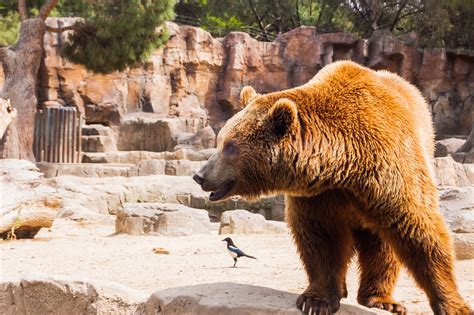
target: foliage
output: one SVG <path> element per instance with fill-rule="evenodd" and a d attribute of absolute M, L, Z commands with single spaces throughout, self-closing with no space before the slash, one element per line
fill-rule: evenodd
<path fill-rule="evenodd" d="M 353 22 L 353 31 L 363 36 L 370 36 L 372 32 L 381 29 L 387 29 L 397 35 L 413 32 L 417 33 L 421 45 L 435 47 L 474 48 L 474 29 L 472 28 L 474 16 L 474 1 L 470 0 L 398 0 L 379 1 L 359 0 L 344 1 L 341 5 L 347 12 L 352 11 L 350 18 Z"/>
<path fill-rule="evenodd" d="M 20 18 L 18 12 L 14 11 L 9 11 L 4 17 L 3 15 L 0 21 L 0 46 L 7 46 L 15 42 L 16 42 L 19 33 L 20 23 Z"/>
<path fill-rule="evenodd" d="M 90 17 L 76 24 L 76 30 L 70 37 L 64 48 L 64 55 L 73 62 L 83 64 L 89 69 L 102 73 L 108 73 L 116 70 L 120 71 L 145 60 L 155 48 L 168 39 L 165 29 L 157 32 L 157 28 L 166 20 L 173 18 L 174 0 L 164 0 L 144 1 L 134 0 L 122 5 L 112 6 L 108 4 L 97 3 L 94 7 L 88 8 Z"/>
<path fill-rule="evenodd" d="M 396 36 L 412 32 L 417 32 L 421 45 L 434 47 L 467 48 L 472 49 L 474 45 L 474 0 L 468 0 L 318 0 L 233 0 L 180 0 L 176 7 L 177 17 L 183 17 L 185 23 L 187 18 L 215 34 L 220 35 L 231 30 L 237 30 L 246 28 L 259 29 L 258 34 L 248 33 L 258 38 L 271 40 L 277 35 L 302 25 L 308 25 L 315 26 L 319 32 L 345 31 L 355 33 L 364 37 L 370 37 L 374 31 L 382 29 L 391 30 Z"/>
<path fill-rule="evenodd" d="M 167 39 L 167 35 L 164 29 L 157 33 L 157 29 L 166 20 L 171 20 L 174 16 L 173 8 L 176 0 L 102 0 L 88 1 L 60 0 L 49 16 L 75 16 L 84 17 L 83 21 L 74 25 L 77 29 L 70 37 L 63 50 L 63 55 L 72 61 L 84 65 L 89 69 L 97 72 L 108 73 L 117 70 L 122 70 L 145 60 L 153 50 Z M 18 1 L 10 0 L 3 0 L 0 6 L 0 46 L 14 43 L 18 35 L 20 20 L 17 10 Z M 37 16 L 39 10 L 46 0 L 28 0 L 27 5 L 31 16 Z"/>
<path fill-rule="evenodd" d="M 252 36 L 261 40 L 272 40 L 280 34 L 302 25 L 315 26 L 319 32 L 347 31 L 369 38 L 375 30 L 388 29 L 396 35 L 417 32 L 420 43 L 424 46 L 474 49 L 474 0 L 179 0 L 174 9 L 178 22 L 202 27 L 219 37 L 231 31 L 239 30 L 248 32 Z M 162 43 L 166 34 L 161 34 L 160 39 L 150 37 L 144 29 L 150 30 L 165 19 L 172 18 L 171 6 L 176 1 L 142 0 L 94 0 L 60 0 L 50 16 L 79 16 L 85 18 L 79 41 L 70 47 L 68 53 L 74 59 L 88 64 L 89 68 L 104 72 L 110 71 L 111 67 L 100 66 L 108 59 L 121 68 L 141 60 L 138 56 L 143 53 L 142 57 L 148 54 L 152 46 Z M 0 45 L 12 44 L 15 40 L 18 32 L 17 0 L 1 0 L 0 5 Z M 85 48 L 85 35 L 91 36 L 99 35 L 98 39 L 87 42 L 87 49 L 91 49 L 95 52 L 81 54 L 79 50 Z M 27 0 L 28 9 L 35 10 L 41 7 L 45 0 Z M 114 50 L 112 56 L 108 56 L 111 50 L 102 54 L 98 53 L 100 47 L 108 48 L 109 43 Z M 154 14 L 148 16 L 143 10 L 149 6 Z M 115 52 L 121 44 L 124 49 L 116 57 Z M 138 49 L 137 53 L 131 51 L 135 44 Z M 143 45 L 140 41 L 149 43 L 152 45 Z M 116 62 L 117 58 L 128 62 Z"/>

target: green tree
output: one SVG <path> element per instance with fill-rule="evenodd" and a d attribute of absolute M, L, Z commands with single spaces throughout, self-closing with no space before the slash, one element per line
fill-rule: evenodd
<path fill-rule="evenodd" d="M 277 35 L 302 25 L 311 25 L 316 27 L 319 32 L 343 31 L 356 33 L 361 36 L 368 37 L 376 30 L 388 30 L 397 35 L 413 32 L 418 33 L 421 45 L 434 47 L 469 48 L 474 47 L 474 0 L 329 0 L 180 0 L 176 7 L 177 15 L 185 19 L 178 19 L 179 22 L 202 26 L 215 35 L 222 35 L 233 30 L 239 30 L 246 31 L 256 39 L 271 40 Z"/>
<path fill-rule="evenodd" d="M 96 72 L 107 73 L 117 70 L 121 71 L 146 60 L 152 51 L 167 40 L 166 32 L 163 28 L 157 32 L 157 28 L 166 20 L 174 19 L 173 1 L 147 1 L 131 0 L 122 5 L 111 6 L 109 3 L 96 5 L 90 17 L 81 22 L 76 23 L 74 32 L 64 47 L 64 55 L 75 63 L 79 63 Z"/>
<path fill-rule="evenodd" d="M 5 14 L 0 21 L 0 46 L 6 46 L 10 44 L 15 42 L 18 36 L 19 31 L 20 27 L 20 18 L 18 12 L 14 11 L 10 11 Z"/>
<path fill-rule="evenodd" d="M 85 64 L 89 69 L 100 72 L 109 72 L 115 70 L 122 70 L 145 59 L 151 50 L 165 40 L 165 32 L 156 32 L 156 28 L 160 26 L 165 19 L 172 19 L 175 0 L 98 0 L 94 1 L 40 0 L 3 0 L 0 7 L 1 27 L 0 61 L 5 75 L 5 82 L 0 97 L 10 100 L 12 105 L 17 109 L 18 115 L 16 122 L 10 125 L 0 143 L 0 156 L 35 160 L 32 149 L 33 139 L 34 118 L 37 104 L 36 91 L 38 71 L 43 57 L 43 39 L 46 32 L 61 32 L 71 29 L 76 30 L 66 48 L 65 55 L 73 61 Z M 78 15 L 84 17 L 83 21 L 67 28 L 50 28 L 45 23 L 46 18 L 52 15 Z M 10 46 L 4 46 L 10 43 L 16 37 L 16 43 Z M 14 21 L 19 21 L 19 34 L 15 33 L 18 23 Z"/>

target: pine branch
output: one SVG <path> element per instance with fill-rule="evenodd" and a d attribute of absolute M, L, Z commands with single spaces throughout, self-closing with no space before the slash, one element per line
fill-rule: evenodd
<path fill-rule="evenodd" d="M 48 17 L 50 13 L 56 5 L 58 1 L 59 0 L 47 0 L 40 10 L 39 17 L 44 20 Z"/>
<path fill-rule="evenodd" d="M 26 0 L 19 0 L 18 5 L 18 11 L 20 15 L 20 17 L 22 21 L 28 19 L 27 9 L 26 4 Z"/>

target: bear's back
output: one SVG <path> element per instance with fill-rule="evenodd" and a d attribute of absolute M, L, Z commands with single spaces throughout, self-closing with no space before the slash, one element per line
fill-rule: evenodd
<path fill-rule="evenodd" d="M 376 72 L 386 86 L 394 89 L 394 93 L 400 100 L 400 104 L 405 105 L 407 110 L 411 112 L 416 121 L 416 126 L 419 139 L 427 154 L 430 158 L 434 158 L 434 133 L 431 115 L 428 105 L 421 93 L 415 86 L 396 74 L 385 70 L 381 70 Z"/>
<path fill-rule="evenodd" d="M 409 126 L 413 127 L 415 135 L 424 152 L 427 164 L 434 154 L 434 134 L 431 116 L 428 105 L 421 93 L 417 88 L 396 74 L 385 70 L 376 71 L 362 66 L 352 61 L 337 61 L 326 66 L 317 73 L 303 88 L 317 87 L 317 89 L 325 90 L 325 94 L 337 94 L 350 93 L 351 86 L 362 87 L 371 94 L 370 98 L 375 101 L 371 110 L 382 114 L 377 117 L 383 117 L 387 115 L 391 117 L 395 114 L 401 118 L 410 121 L 405 121 Z M 383 123 L 381 120 L 374 123 Z M 384 111 L 391 114 L 384 114 Z"/>

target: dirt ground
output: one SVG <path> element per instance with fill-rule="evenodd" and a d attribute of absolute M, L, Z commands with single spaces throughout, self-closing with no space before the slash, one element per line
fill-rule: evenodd
<path fill-rule="evenodd" d="M 153 235 L 141 236 L 114 235 L 114 225 L 96 225 L 66 220 L 56 220 L 51 230 L 43 229 L 34 240 L 0 241 L 1 257 L 1 276 L 20 276 L 30 274 L 69 275 L 82 276 L 89 279 L 111 280 L 148 293 L 158 290 L 173 287 L 227 281 L 262 286 L 295 293 L 300 293 L 307 285 L 306 277 L 290 235 L 236 235 L 232 237 L 237 245 L 249 254 L 256 256 L 258 260 L 240 258 L 236 268 L 232 268 L 233 261 L 226 251 L 222 236 L 217 235 L 217 225 L 213 224 L 212 235 L 197 235 L 171 238 Z M 395 292 L 395 297 L 405 305 L 411 314 L 431 314 L 427 299 L 423 292 L 417 288 L 413 280 L 403 271 Z M 474 307 L 474 260 L 456 261 L 456 273 L 461 293 Z M 355 302 L 358 278 L 356 265 L 352 264 L 347 279 L 349 294 L 348 300 Z M 162 247 L 170 251 L 169 255 L 155 254 L 152 249 L 157 247 Z"/>

